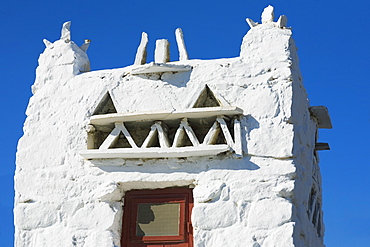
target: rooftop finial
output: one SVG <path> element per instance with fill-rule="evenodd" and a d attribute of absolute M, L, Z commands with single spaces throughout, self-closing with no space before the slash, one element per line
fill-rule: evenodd
<path fill-rule="evenodd" d="M 155 63 L 166 63 L 170 61 L 170 44 L 167 39 L 158 39 L 160 40 L 156 40 L 155 57 Z"/>
<path fill-rule="evenodd" d="M 147 51 L 146 50 L 148 42 L 148 37 L 147 33 L 143 32 L 142 31 L 142 35 L 140 44 L 137 50 L 137 51 L 134 63 L 136 65 L 142 65 L 146 63 L 146 62 Z"/>
<path fill-rule="evenodd" d="M 250 27 L 251 28 L 252 28 L 258 25 L 258 22 L 254 22 L 252 19 L 248 18 L 246 18 L 246 21 Z"/>
<path fill-rule="evenodd" d="M 287 19 L 288 20 L 286 16 L 285 15 L 281 15 L 278 20 L 277 23 L 278 27 L 282 28 L 285 27 L 286 27 L 287 23 Z"/>
<path fill-rule="evenodd" d="M 265 8 L 261 15 L 261 20 L 262 24 L 270 23 L 274 22 L 274 6 L 273 8 L 270 4 L 269 6 Z M 280 28 L 285 28 L 287 24 L 287 18 L 285 15 L 281 15 L 276 23 L 275 27 L 276 26 Z M 251 28 L 255 27 L 256 26 L 260 24 L 258 22 L 254 22 L 252 19 L 248 18 L 246 18 L 246 21 L 250 27 Z"/>
<path fill-rule="evenodd" d="M 270 4 L 269 6 L 265 8 L 261 16 L 261 22 L 264 23 L 273 22 L 274 18 L 274 9 Z"/>
<path fill-rule="evenodd" d="M 49 41 L 47 39 L 43 39 L 43 41 L 45 45 L 47 48 L 51 48 L 53 44 Z"/>
<path fill-rule="evenodd" d="M 179 52 L 179 60 L 181 61 L 190 59 L 188 57 L 188 54 L 185 45 L 183 36 L 183 32 L 181 28 L 177 28 L 175 32 L 176 38 L 177 43 Z"/>
<path fill-rule="evenodd" d="M 64 23 L 62 27 L 61 34 L 61 38 L 59 39 L 64 40 L 68 43 L 71 39 L 71 36 L 70 31 L 71 21 L 68 21 Z"/>

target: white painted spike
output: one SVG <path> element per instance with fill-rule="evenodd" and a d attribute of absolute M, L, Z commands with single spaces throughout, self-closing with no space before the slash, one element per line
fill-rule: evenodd
<path fill-rule="evenodd" d="M 250 27 L 251 28 L 252 28 L 258 25 L 258 23 L 253 21 L 252 19 L 248 18 L 246 18 L 246 21 Z"/>
<path fill-rule="evenodd" d="M 287 18 L 285 15 L 281 15 L 278 20 L 277 23 L 278 27 L 283 28 L 281 27 L 286 27 L 288 19 Z"/>
<path fill-rule="evenodd" d="M 43 42 L 47 48 L 51 48 L 53 44 L 49 41 L 47 39 L 43 39 Z"/>
<path fill-rule="evenodd" d="M 146 63 L 147 49 L 146 51 L 148 42 L 148 37 L 147 33 L 143 32 L 142 31 L 142 35 L 140 44 L 138 48 L 137 47 L 137 51 L 134 63 L 136 65 L 142 65 Z"/>
<path fill-rule="evenodd" d="M 270 5 L 267 7 L 266 7 L 262 13 L 261 17 L 261 21 L 262 23 L 266 23 L 273 22 L 274 16 L 274 8 Z"/>
<path fill-rule="evenodd" d="M 68 21 L 64 23 L 62 27 L 61 34 L 61 35 L 60 39 L 62 40 L 66 40 L 64 41 L 69 42 L 71 39 L 71 35 L 70 31 L 71 21 Z"/>
<path fill-rule="evenodd" d="M 176 39 L 178 47 L 179 53 L 179 60 L 182 61 L 187 60 L 189 59 L 188 55 L 184 41 L 183 32 L 181 28 L 177 28 L 175 32 Z"/>

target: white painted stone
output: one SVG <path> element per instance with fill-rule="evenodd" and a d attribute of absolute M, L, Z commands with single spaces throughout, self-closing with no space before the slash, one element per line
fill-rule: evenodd
<path fill-rule="evenodd" d="M 252 28 L 258 25 L 258 23 L 254 22 L 252 19 L 248 18 L 246 18 L 246 21 L 250 27 L 251 28 Z"/>
<path fill-rule="evenodd" d="M 197 229 L 208 230 L 223 228 L 231 226 L 236 223 L 238 218 L 237 215 L 237 209 L 236 204 L 230 201 L 225 202 L 221 202 L 203 203 L 195 206 L 192 212 L 192 222 L 193 226 Z M 214 217 L 215 215 L 219 215 L 219 217 Z M 223 212 L 221 216 L 220 212 Z"/>
<path fill-rule="evenodd" d="M 278 20 L 277 23 L 278 27 L 282 28 L 285 27 L 286 27 L 287 23 L 287 21 L 288 21 L 286 16 L 285 15 L 281 15 Z"/>
<path fill-rule="evenodd" d="M 90 71 L 90 63 L 87 54 L 72 41 L 70 41 L 70 28 L 71 22 L 67 22 L 63 24 L 61 38 L 52 44 L 47 43 L 45 51 L 40 56 L 38 61 L 39 65 L 36 71 L 36 77 L 34 85 L 32 87 L 32 92 L 34 93 L 46 83 L 49 81 L 59 81 L 60 83 L 64 83 L 78 74 Z"/>
<path fill-rule="evenodd" d="M 255 228 L 268 229 L 275 228 L 284 224 L 292 220 L 292 204 L 287 200 L 279 198 L 274 199 L 264 199 L 260 200 L 253 204 L 250 210 L 249 214 L 249 218 L 248 227 Z"/>
<path fill-rule="evenodd" d="M 166 63 L 170 61 L 170 55 L 169 44 L 168 40 L 165 39 L 161 39 L 156 41 L 155 56 L 154 62 L 157 63 Z"/>
<path fill-rule="evenodd" d="M 69 22 L 65 22 L 62 27 L 61 34 L 61 35 L 60 39 L 65 41 L 66 43 L 70 41 L 71 39 L 71 35 L 70 31 L 71 21 L 67 21 Z"/>
<path fill-rule="evenodd" d="M 294 224 L 295 223 L 291 222 L 282 225 L 270 232 L 270 233 L 265 240 L 264 238 L 263 245 L 266 246 L 277 247 L 284 246 L 288 247 L 301 246 L 307 246 L 305 245 L 301 245 L 294 243 L 291 242 L 292 237 L 293 239 Z"/>
<path fill-rule="evenodd" d="M 128 113 L 121 114 L 123 113 L 92 116 L 90 120 L 91 124 L 96 124 L 101 125 L 108 124 L 114 122 L 131 122 L 140 121 L 161 119 L 164 120 L 171 120 L 183 118 L 205 118 L 212 117 L 220 115 L 233 115 L 242 114 L 243 110 L 237 107 L 233 106 L 221 106 L 223 107 L 201 108 L 193 108 L 181 111 L 159 111 Z"/>
<path fill-rule="evenodd" d="M 181 28 L 177 28 L 175 32 L 176 39 L 178 47 L 179 53 L 179 61 L 189 60 L 187 59 L 189 59 L 185 44 L 183 34 L 183 32 Z"/>
<path fill-rule="evenodd" d="M 216 200 L 220 197 L 222 189 L 225 187 L 225 183 L 219 180 L 208 180 L 207 183 L 198 183 L 196 187 L 194 189 L 194 198 L 195 202 L 202 203 L 210 202 L 211 201 Z"/>
<path fill-rule="evenodd" d="M 116 183 L 112 182 L 109 182 L 105 185 L 100 187 L 97 192 L 98 198 L 102 201 L 106 202 L 119 201 L 123 198 L 122 197 L 123 192 L 120 186 Z"/>
<path fill-rule="evenodd" d="M 83 204 L 80 208 L 75 211 L 74 214 L 69 217 L 68 223 L 67 227 L 85 230 L 93 229 L 98 230 L 105 230 L 110 228 L 114 223 L 115 213 L 121 205 L 120 203 L 116 203 L 116 205 L 104 202 L 92 203 L 87 203 Z"/>
<path fill-rule="evenodd" d="M 58 221 L 57 209 L 58 205 L 56 204 L 49 204 L 45 203 L 45 204 L 34 202 L 30 202 L 28 203 L 23 203 L 18 206 L 20 207 L 15 208 L 15 221 L 17 226 L 24 230 L 28 230 L 40 228 L 45 228 L 50 226 L 54 224 Z M 39 209 L 42 208 L 42 210 Z"/>
<path fill-rule="evenodd" d="M 130 73 L 134 75 L 151 73 L 155 73 L 174 72 L 183 72 L 191 70 L 190 66 L 179 65 L 158 63 L 151 62 L 153 63 L 146 64 L 142 66 L 133 68 Z M 152 78 L 150 79 L 156 80 L 160 79 L 158 75 L 156 78 Z"/>
<path fill-rule="evenodd" d="M 261 22 L 264 23 L 273 22 L 274 18 L 274 9 L 270 4 L 269 6 L 265 8 L 261 16 Z"/>
<path fill-rule="evenodd" d="M 47 48 L 51 48 L 52 47 L 52 43 L 46 39 L 43 39 L 43 41 L 45 45 Z"/>
<path fill-rule="evenodd" d="M 146 63 L 147 49 L 146 51 L 148 42 L 148 37 L 147 33 L 143 32 L 142 31 L 142 35 L 140 44 L 137 50 L 137 51 L 134 63 L 136 65 L 142 65 Z"/>

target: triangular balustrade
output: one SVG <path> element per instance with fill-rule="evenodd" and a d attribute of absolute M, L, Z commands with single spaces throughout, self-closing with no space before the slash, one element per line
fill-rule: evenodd
<path fill-rule="evenodd" d="M 242 157 L 241 128 L 239 117 L 243 112 L 238 108 L 234 107 L 213 107 L 212 111 L 206 110 L 211 108 L 192 108 L 187 111 L 166 113 L 160 112 L 146 113 L 145 116 L 141 113 L 131 114 L 110 114 L 95 116 L 92 117 L 88 134 L 88 143 L 95 143 L 94 145 L 90 144 L 88 150 L 81 152 L 82 156 L 88 159 L 103 158 L 154 158 L 185 157 L 211 155 L 215 155 L 223 152 L 232 151 L 239 157 Z M 128 130 L 125 125 L 125 121 L 130 127 Z M 134 140 L 142 142 L 140 146 Z M 188 123 L 190 117 L 192 126 Z M 164 120 L 158 121 L 159 116 Z M 100 141 L 98 137 L 102 137 L 104 139 Z M 226 115 L 217 115 L 221 113 Z M 208 122 L 211 124 L 202 124 Z"/>

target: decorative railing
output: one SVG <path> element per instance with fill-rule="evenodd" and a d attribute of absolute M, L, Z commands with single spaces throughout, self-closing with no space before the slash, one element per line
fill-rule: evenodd
<path fill-rule="evenodd" d="M 233 152 L 240 157 L 242 156 L 241 127 L 240 117 L 243 113 L 240 108 L 228 106 L 230 107 L 217 107 L 193 108 L 186 111 L 162 112 L 140 113 L 131 113 L 123 114 L 115 113 L 92 116 L 88 128 L 88 149 L 81 152 L 82 156 L 87 159 L 122 158 L 159 158 L 182 157 L 214 155 L 228 151 Z"/>

